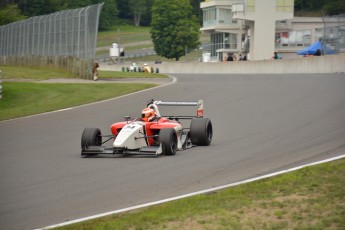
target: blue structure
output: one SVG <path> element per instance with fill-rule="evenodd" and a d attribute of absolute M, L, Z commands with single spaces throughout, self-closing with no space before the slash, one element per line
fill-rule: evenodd
<path fill-rule="evenodd" d="M 298 55 L 314 55 L 318 49 L 320 50 L 322 54 L 335 54 L 335 51 L 320 42 L 317 42 L 302 50 L 298 51 L 297 52 Z"/>

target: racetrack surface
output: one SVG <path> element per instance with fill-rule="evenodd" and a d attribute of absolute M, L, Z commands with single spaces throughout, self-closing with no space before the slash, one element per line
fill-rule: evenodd
<path fill-rule="evenodd" d="M 178 79 L 177 83 L 115 99 L 58 112 L 0 122 L 0 229 L 33 229 L 87 216 L 176 196 L 230 183 L 260 175 L 339 155 L 345 151 L 345 74 L 314 74 L 312 75 L 175 75 Z M 204 99 L 205 116 L 212 120 L 214 131 L 213 143 L 207 147 L 199 147 L 179 152 L 174 156 L 155 158 L 151 157 L 123 157 L 106 156 L 87 158 L 80 158 L 80 138 L 84 127 L 99 127 L 104 135 L 109 133 L 109 127 L 113 122 L 122 121 L 125 115 L 137 117 L 150 98 L 161 100 L 180 101 L 193 101 L 199 99 Z M 163 112 L 179 115 L 178 107 L 171 107 Z"/>

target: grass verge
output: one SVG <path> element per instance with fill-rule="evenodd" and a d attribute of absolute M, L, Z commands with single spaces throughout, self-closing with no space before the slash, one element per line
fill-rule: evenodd
<path fill-rule="evenodd" d="M 99 32 L 97 38 L 97 47 L 111 46 L 114 42 L 118 43 L 118 41 L 121 45 L 129 43 L 141 42 L 144 41 L 151 40 L 150 29 L 150 27 L 138 27 L 127 25 L 121 25 L 115 27 L 108 31 Z"/>
<path fill-rule="evenodd" d="M 109 71 L 99 71 L 99 75 L 100 79 L 105 78 L 167 78 L 167 76 L 162 74 L 153 73 L 135 72 L 127 72 Z M 128 67 L 125 65 L 123 65 L 123 67 Z"/>
<path fill-rule="evenodd" d="M 249 229 L 294 229 L 298 230 L 339 229 L 345 229 L 345 158 L 336 161 L 306 168 L 297 171 L 271 178 L 207 194 L 192 197 L 142 209 L 84 222 L 59 228 L 58 229 L 70 230 L 91 229 L 97 230 L 106 229 L 131 229 L 135 230 L 144 229 Z"/>
<path fill-rule="evenodd" d="M 48 68 L 30 67 L 7 66 L 1 66 L 0 69 L 2 72 L 2 78 L 5 79 L 27 79 L 44 80 L 54 78 L 74 78 L 73 74 L 72 74 L 67 71 L 59 69 Z"/>
<path fill-rule="evenodd" d="M 73 78 L 73 75 L 63 70 L 47 68 L 23 67 L 1 66 L 2 76 L 3 79 L 14 81 L 15 82 L 3 82 L 2 97 L 0 101 L 0 120 L 5 120 L 25 116 L 52 111 L 111 98 L 141 90 L 156 86 L 155 84 L 139 84 L 135 83 L 128 84 L 124 83 L 118 84 L 113 83 L 105 84 L 66 84 L 50 83 L 48 84 L 36 83 L 40 81 L 55 78 Z M 108 71 L 99 71 L 100 78 L 166 78 L 167 76 L 160 74 L 138 73 L 134 72 L 132 73 Z"/>
<path fill-rule="evenodd" d="M 68 84 L 52 83 L 46 84 L 30 82 L 3 82 L 3 97 L 0 101 L 0 120 L 5 120 L 25 116 L 61 109 L 107 99 L 134 92 L 155 86 L 155 84 L 128 84 L 124 83 L 118 84 L 113 83 L 107 84 Z"/>
<path fill-rule="evenodd" d="M 55 78 L 74 78 L 74 76 L 68 72 L 63 70 L 46 68 L 26 67 L 2 66 L 0 68 L 2 72 L 2 78 L 5 79 L 33 80 L 38 81 L 50 79 Z M 167 76 L 163 74 L 158 74 L 139 72 L 127 72 L 109 71 L 105 71 L 99 70 L 99 78 L 167 78 Z M 124 67 L 128 67 L 125 64 Z"/>

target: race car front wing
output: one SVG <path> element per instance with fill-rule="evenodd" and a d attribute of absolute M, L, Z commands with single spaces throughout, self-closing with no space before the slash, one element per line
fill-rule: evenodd
<path fill-rule="evenodd" d="M 161 146 L 157 146 L 143 147 L 134 150 L 130 150 L 126 148 L 118 148 L 102 146 L 89 146 L 84 149 L 82 149 L 81 154 L 83 156 L 88 156 L 102 154 L 106 154 L 113 155 L 117 154 L 128 155 L 139 155 L 137 154 L 144 155 L 154 155 L 158 156 L 162 153 Z"/>

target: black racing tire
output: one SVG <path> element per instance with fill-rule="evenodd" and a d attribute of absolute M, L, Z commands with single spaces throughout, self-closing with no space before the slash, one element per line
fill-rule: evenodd
<path fill-rule="evenodd" d="M 82 150 L 87 148 L 89 146 L 101 146 L 102 142 L 102 138 L 100 129 L 96 128 L 85 128 L 82 134 L 81 141 L 81 146 Z"/>
<path fill-rule="evenodd" d="M 213 133 L 213 129 L 211 120 L 207 118 L 194 118 L 191 123 L 190 130 L 191 140 L 193 145 L 204 146 L 209 146 L 212 141 Z"/>
<path fill-rule="evenodd" d="M 162 145 L 162 154 L 167 155 L 175 155 L 177 150 L 177 143 L 178 145 L 177 135 L 175 130 L 171 128 L 166 128 L 168 129 L 161 129 L 159 135 L 159 140 Z"/>

